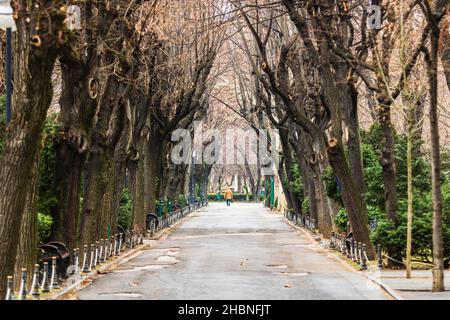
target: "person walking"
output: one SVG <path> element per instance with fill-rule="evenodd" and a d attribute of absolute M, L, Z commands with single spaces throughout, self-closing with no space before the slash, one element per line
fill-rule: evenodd
<path fill-rule="evenodd" d="M 228 188 L 225 192 L 225 198 L 228 208 L 231 204 L 232 198 L 233 198 L 233 194 L 230 188 Z"/>

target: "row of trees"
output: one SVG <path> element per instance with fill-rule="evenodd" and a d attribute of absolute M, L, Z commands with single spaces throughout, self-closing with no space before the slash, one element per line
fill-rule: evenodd
<path fill-rule="evenodd" d="M 7 275 L 15 274 L 14 270 L 27 266 L 30 271 L 37 258 L 38 240 L 37 236 L 38 212 L 52 217 L 53 221 L 49 238 L 63 242 L 71 249 L 108 237 L 116 231 L 122 191 L 125 185 L 129 188 L 132 200 L 132 229 L 142 233 L 145 227 L 145 214 L 154 210 L 155 200 L 162 196 L 184 195 L 187 165 L 173 166 L 170 161 L 171 133 L 178 128 L 189 128 L 193 119 L 204 117 L 209 101 L 206 94 L 214 83 L 215 73 L 213 65 L 223 41 L 219 28 L 224 18 L 217 14 L 217 1 L 184 1 L 182 6 L 176 1 L 161 0 L 143 1 L 110 0 L 106 1 L 77 1 L 81 14 L 81 29 L 73 30 L 66 25 L 67 1 L 21 0 L 13 2 L 14 17 L 17 27 L 14 46 L 14 92 L 12 120 L 1 134 L 3 145 L 0 157 L 0 295 L 4 294 Z"/>
<path fill-rule="evenodd" d="M 282 149 L 282 161 L 279 171 L 289 209 L 299 214 L 308 214 L 317 220 L 320 231 L 327 237 L 337 228 L 345 229 L 347 219 L 356 240 L 367 244 L 369 258 L 375 255 L 370 236 L 369 217 L 383 215 L 392 230 L 403 230 L 402 199 L 407 199 L 410 219 L 419 199 L 414 199 L 417 189 L 430 196 L 429 206 L 422 205 L 432 216 L 432 248 L 435 291 L 443 290 L 443 228 L 447 236 L 442 186 L 447 187 L 448 180 L 442 178 L 442 159 L 439 92 L 448 92 L 450 80 L 448 19 L 449 11 L 446 1 L 359 1 L 239 0 L 217 1 L 133 0 L 77 1 L 81 14 L 81 29 L 73 30 L 66 25 L 67 1 L 17 0 L 12 3 L 17 29 L 15 37 L 13 118 L 9 124 L 0 124 L 0 295 L 4 294 L 7 275 L 27 265 L 30 270 L 37 258 L 39 213 L 53 219 L 48 237 L 66 243 L 70 249 L 110 236 L 116 230 L 123 188 L 127 185 L 132 205 L 131 227 L 141 233 L 145 226 L 145 214 L 154 210 L 156 199 L 187 193 L 207 193 L 210 174 L 221 169 L 209 164 L 173 164 L 169 156 L 174 146 L 170 138 L 175 129 L 194 131 L 193 121 L 204 120 L 205 128 L 238 123 L 238 127 L 254 129 L 260 140 L 271 143 L 272 137 L 260 135 L 258 129 L 271 127 L 279 130 Z M 255 167 L 245 163 L 242 168 L 256 197 L 261 189 L 261 158 Z M 422 184 L 412 178 L 428 155 L 429 170 L 420 171 Z M 424 135 L 430 142 L 427 148 L 416 143 Z M 388 255 L 396 255 L 399 246 L 388 245 Z M 362 121 L 370 123 L 371 130 L 362 134 Z M 206 138 L 201 144 L 202 151 L 215 140 Z M 404 135 L 397 134 L 398 124 L 405 122 Z M 225 115 L 219 106 L 242 119 Z M 407 158 L 405 171 L 398 157 Z M 401 187 L 405 172 L 407 188 Z M 366 109 L 369 119 L 362 119 Z M 443 72 L 438 72 L 441 60 Z"/>
<path fill-rule="evenodd" d="M 361 137 L 361 116 L 363 108 L 368 110 L 368 122 L 377 128 L 377 140 L 371 142 L 378 153 L 378 163 L 382 179 L 380 183 L 384 192 L 382 211 L 393 226 L 400 228 L 399 198 L 403 199 L 404 194 L 399 195 L 398 157 L 407 157 L 396 153 L 396 122 L 400 112 L 406 115 L 406 130 L 408 138 L 408 168 L 409 212 L 413 210 L 413 161 L 419 161 L 412 142 L 422 139 L 422 131 L 429 142 L 427 152 L 431 166 L 429 171 L 431 203 L 427 210 L 433 213 L 432 243 L 434 291 L 443 291 L 443 222 L 449 220 L 443 209 L 440 132 L 442 128 L 439 119 L 439 91 L 448 92 L 448 5 L 446 1 L 305 1 L 285 0 L 278 2 L 259 0 L 231 1 L 239 18 L 234 23 L 235 30 L 240 35 L 239 48 L 246 57 L 247 91 L 251 91 L 253 108 L 264 112 L 273 127 L 279 129 L 283 153 L 283 165 L 280 170 L 288 205 L 295 213 L 307 213 L 316 219 L 320 231 L 327 237 L 336 227 L 336 216 L 341 210 L 349 221 L 354 238 L 368 245 L 368 257 L 374 258 L 374 249 L 370 238 L 368 202 L 372 203 L 367 190 L 367 163 L 363 157 Z M 447 82 L 439 82 L 438 65 L 442 62 Z M 398 247 L 388 246 L 388 255 L 399 256 Z M 421 69 L 426 75 L 425 85 L 417 76 Z M 333 185 L 340 195 L 333 198 Z M 429 128 L 423 132 L 423 122 Z"/>

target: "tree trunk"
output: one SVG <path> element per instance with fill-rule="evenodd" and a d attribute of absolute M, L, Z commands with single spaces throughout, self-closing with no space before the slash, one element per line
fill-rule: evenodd
<path fill-rule="evenodd" d="M 441 29 L 441 41 L 442 43 L 440 49 L 441 49 L 440 56 L 443 67 L 447 85 L 447 86 L 450 91 L 450 11 L 447 8 L 446 17 L 442 19 L 443 23 Z"/>
<path fill-rule="evenodd" d="M 431 150 L 432 154 L 431 165 L 432 194 L 433 210 L 433 282 L 432 291 L 435 292 L 445 291 L 444 282 L 443 247 L 442 218 L 443 206 L 441 184 L 441 170 L 440 147 L 438 108 L 438 59 L 439 31 L 438 27 L 433 29 L 430 40 L 430 51 L 427 59 L 429 85 L 430 105 L 430 120 Z"/>
<path fill-rule="evenodd" d="M 348 105 L 347 120 L 347 126 L 349 135 L 348 138 L 348 144 L 349 164 L 352 169 L 352 176 L 356 187 L 364 197 L 365 192 L 366 188 L 364 178 L 364 172 L 361 148 L 361 141 L 359 124 L 358 107 L 358 93 L 356 89 L 353 84 L 347 84 L 349 97 L 351 97 L 350 102 Z"/>
<path fill-rule="evenodd" d="M 364 200 L 357 191 L 354 183 L 352 177 L 342 145 L 337 142 L 337 145 L 331 144 L 328 149 L 328 155 L 330 163 L 337 178 L 338 178 L 342 193 L 342 200 L 347 211 L 353 232 L 354 237 L 356 241 L 366 244 L 367 248 L 367 255 L 370 260 L 375 259 L 375 251 L 370 241 L 368 224 L 367 209 L 364 204 Z"/>
<path fill-rule="evenodd" d="M 396 166 L 394 152 L 394 141 L 393 130 L 391 122 L 391 116 L 390 107 L 380 104 L 379 121 L 381 129 L 380 154 L 380 162 L 382 169 L 382 174 L 384 183 L 386 204 L 386 211 L 388 219 L 393 221 L 396 219 L 397 203 L 397 187 Z"/>
<path fill-rule="evenodd" d="M 21 269 L 26 268 L 28 272 L 28 275 L 32 275 L 34 268 L 34 264 L 37 263 L 38 238 L 37 227 L 37 201 L 39 185 L 39 156 L 37 156 L 34 162 L 32 172 L 32 178 L 29 182 L 24 215 L 21 226 L 19 237 L 19 243 L 15 266 L 14 282 L 18 291 L 20 281 Z M 29 288 L 33 277 L 29 276 L 28 277 L 27 287 Z"/>
<path fill-rule="evenodd" d="M 293 209 L 295 214 L 301 214 L 302 212 L 301 204 L 293 189 L 294 178 L 292 172 L 292 166 L 293 168 L 292 159 L 292 154 L 291 149 L 289 145 L 288 137 L 284 136 L 280 131 L 280 139 L 283 151 L 284 156 L 285 168 L 285 173 L 287 181 L 287 191 L 288 191 L 291 208 Z"/>
<path fill-rule="evenodd" d="M 162 184 L 163 174 L 163 163 L 167 142 L 164 134 L 161 133 L 157 127 L 151 129 L 149 140 L 145 146 L 146 150 L 145 174 L 146 180 L 145 187 L 148 193 L 148 198 L 144 200 L 148 203 L 148 211 L 155 212 L 155 201 L 159 198 Z"/>
<path fill-rule="evenodd" d="M 14 109 L 11 122 L 8 127 L 4 149 L 0 159 L 0 296 L 4 297 L 6 286 L 6 277 L 13 274 L 19 241 L 18 235 L 21 228 L 28 190 L 27 186 L 31 180 L 34 162 L 39 151 L 39 144 L 45 118 L 52 99 L 53 91 L 51 77 L 58 50 L 56 44 L 56 33 L 61 30 L 65 14 L 56 10 L 47 13 L 50 19 L 41 19 L 40 13 L 35 13 L 34 5 L 30 13 L 16 12 L 18 16 L 16 20 L 17 30 L 17 42 L 15 56 Z M 32 46 L 30 39 L 30 30 L 34 30 L 38 19 L 41 25 L 39 31 L 35 31 L 35 35 L 45 39 L 45 45 L 40 47 Z M 47 2 L 35 1 L 40 6 L 38 10 L 45 10 Z M 58 7 L 62 5 L 62 1 L 51 2 L 50 5 Z M 28 7 L 26 1 L 20 0 L 20 7 Z M 33 17 L 30 22 L 25 21 L 29 16 Z M 48 26 L 50 20 L 51 26 Z"/>
<path fill-rule="evenodd" d="M 413 140 L 413 127 L 414 104 L 408 104 L 406 113 L 407 115 L 407 181 L 407 201 L 408 205 L 407 214 L 407 234 L 406 257 L 406 278 L 409 279 L 411 278 L 411 263 L 412 241 L 413 214 L 413 162 Z"/>
<path fill-rule="evenodd" d="M 81 180 L 83 164 L 85 160 L 85 156 L 81 154 L 76 150 L 72 149 L 64 140 L 57 146 L 56 151 L 55 188 L 55 193 L 58 200 L 54 216 L 53 214 L 54 223 L 52 227 L 51 240 L 58 241 L 65 243 L 70 250 L 80 246 L 78 242 L 78 229 L 80 218 L 80 202 Z"/>
<path fill-rule="evenodd" d="M 90 79 L 94 79 L 97 71 L 97 59 L 93 59 L 90 65 L 86 66 L 81 62 L 63 54 L 60 60 L 62 79 L 62 89 L 59 103 L 60 107 L 59 121 L 63 131 L 63 136 L 57 148 L 56 155 L 55 190 L 58 201 L 54 216 L 51 238 L 56 241 L 60 241 L 66 244 L 69 250 L 80 246 L 79 240 L 80 204 L 81 185 L 83 170 L 90 144 L 90 135 L 98 101 L 90 96 L 89 91 Z"/>
<path fill-rule="evenodd" d="M 132 225 L 141 228 L 145 228 L 145 222 L 146 214 L 151 212 L 145 210 L 149 207 L 144 204 L 149 200 L 145 196 L 145 189 L 144 185 L 145 177 L 145 172 L 144 168 L 145 162 L 144 156 L 145 155 L 141 154 L 138 162 L 133 162 L 129 165 L 131 196 L 132 194 L 133 206 L 133 214 Z"/>
<path fill-rule="evenodd" d="M 101 220 L 101 208 L 102 200 L 105 195 L 109 179 L 109 160 L 108 155 L 102 150 L 98 150 L 95 153 L 91 151 L 86 164 L 86 171 L 84 183 L 84 194 L 80 229 L 81 243 L 83 245 L 90 245 L 107 236 L 99 223 L 99 217 Z"/>

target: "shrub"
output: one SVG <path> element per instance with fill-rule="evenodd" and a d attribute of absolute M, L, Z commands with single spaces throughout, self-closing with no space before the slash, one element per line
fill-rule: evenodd
<path fill-rule="evenodd" d="M 378 141 L 380 141 L 380 136 L 379 126 L 375 125 L 368 132 L 362 132 L 362 149 L 364 165 L 364 175 L 366 186 L 366 198 L 369 221 L 376 221 L 376 225 L 370 234 L 374 244 L 379 243 L 395 260 L 402 260 L 406 254 L 407 202 L 407 172 L 406 153 L 407 141 L 404 135 L 395 134 L 395 154 L 397 169 L 397 179 L 398 205 L 396 222 L 386 219 L 384 187 L 381 167 L 379 161 Z M 432 207 L 430 177 L 430 166 L 422 149 L 423 141 L 415 141 L 413 151 L 413 172 L 414 200 L 413 205 L 414 211 L 412 253 L 415 257 L 425 261 L 430 261 L 432 249 Z M 444 208 L 443 230 L 444 236 L 444 253 L 446 266 L 448 266 L 450 255 L 450 179 L 447 174 L 443 174 L 443 183 L 442 187 Z M 331 170 L 327 168 L 322 177 L 326 185 L 327 194 L 342 204 L 340 192 L 338 185 Z M 345 232 L 347 216 L 342 208 L 336 218 L 336 225 Z M 444 151 L 442 165 L 443 173 L 450 172 L 450 151 Z"/>
<path fill-rule="evenodd" d="M 51 216 L 49 215 L 38 213 L 37 226 L 38 235 L 39 243 L 42 244 L 47 243 L 49 240 L 50 235 L 52 226 L 53 224 L 53 220 Z"/>
<path fill-rule="evenodd" d="M 128 189 L 126 187 L 124 190 L 123 188 L 121 195 L 121 199 L 118 214 L 118 225 L 119 225 L 126 229 L 130 229 L 131 228 L 132 220 L 132 215 L 133 207 L 131 195 Z"/>
<path fill-rule="evenodd" d="M 183 209 L 187 204 L 187 200 L 185 195 L 180 195 L 178 198 L 178 203 Z"/>
<path fill-rule="evenodd" d="M 309 214 L 310 212 L 310 203 L 309 198 L 305 198 L 302 203 L 302 212 L 306 214 Z"/>
<path fill-rule="evenodd" d="M 338 228 L 340 232 L 347 232 L 348 217 L 347 214 L 346 210 L 343 208 L 341 208 L 336 216 L 335 221 L 335 223 Z"/>

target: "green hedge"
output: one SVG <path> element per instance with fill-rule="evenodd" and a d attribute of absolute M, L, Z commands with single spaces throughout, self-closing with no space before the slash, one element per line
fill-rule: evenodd
<path fill-rule="evenodd" d="M 252 194 L 234 193 L 233 196 L 233 201 L 242 202 L 249 202 L 253 201 L 253 196 Z M 208 200 L 211 201 L 217 201 L 217 194 L 208 194 Z M 223 192 L 221 194 L 220 201 L 225 201 Z M 259 201 L 263 201 L 264 199 L 265 198 L 261 196 Z"/>

